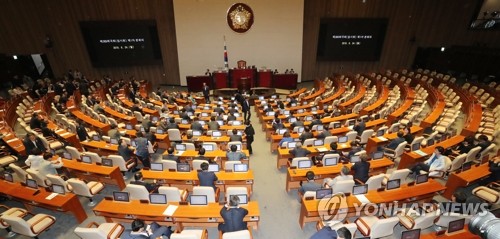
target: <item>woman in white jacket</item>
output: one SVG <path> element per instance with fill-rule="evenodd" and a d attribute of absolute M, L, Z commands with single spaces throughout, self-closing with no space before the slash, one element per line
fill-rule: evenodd
<path fill-rule="evenodd" d="M 418 175 L 422 171 L 428 172 L 430 177 L 432 177 L 440 175 L 440 171 L 444 171 L 445 170 L 446 162 L 445 157 L 443 154 L 445 150 L 442 146 L 437 146 L 435 149 L 434 153 L 428 159 L 422 163 L 418 163 L 410 169 L 412 173 L 416 173 Z"/>

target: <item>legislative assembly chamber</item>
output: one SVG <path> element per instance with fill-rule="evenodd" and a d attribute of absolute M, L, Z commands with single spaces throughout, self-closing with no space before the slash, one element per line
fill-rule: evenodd
<path fill-rule="evenodd" d="M 500 0 L 310 0 L 262 0 L 235 2 L 224 0 L 95 0 L 50 1 L 18 0 L 0 2 L 0 117 L 0 238 L 95 239 L 161 238 L 182 239 L 249 239 L 290 238 L 303 239 L 364 238 L 411 239 L 424 238 L 497 239 L 500 231 Z"/>

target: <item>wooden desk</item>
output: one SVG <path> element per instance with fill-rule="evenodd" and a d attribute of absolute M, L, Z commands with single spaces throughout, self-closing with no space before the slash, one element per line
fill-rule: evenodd
<path fill-rule="evenodd" d="M 401 157 L 400 164 L 399 162 L 398 169 L 408 168 L 417 163 L 425 161 L 425 157 L 432 155 L 433 152 L 434 154 L 435 149 L 437 146 L 441 146 L 446 149 L 454 146 L 457 145 L 463 141 L 465 137 L 460 135 L 458 135 L 449 139 L 433 145 L 420 149 L 428 155 L 422 156 L 412 151 L 413 152 L 405 152 Z"/>
<path fill-rule="evenodd" d="M 14 133 L 10 131 L 10 129 L 5 128 L 1 130 L 1 132 L 3 135 L 3 136 L 2 140 L 14 151 L 19 155 L 26 155 L 25 147 L 21 139 L 17 137 Z"/>
<path fill-rule="evenodd" d="M 197 171 L 183 172 L 155 171 L 147 170 L 142 170 L 143 175 L 144 179 L 150 179 L 161 180 L 160 184 L 176 187 L 180 189 L 185 189 L 191 192 L 193 191 L 193 186 L 197 186 L 198 177 L 197 175 Z M 227 187 L 233 187 L 237 186 L 242 187 L 246 187 L 251 195 L 253 191 L 254 176 L 252 169 L 247 172 L 226 172 L 223 170 L 215 173 L 218 179 L 216 185 L 221 191 L 226 192 Z"/>
<path fill-rule="evenodd" d="M 308 89 L 304 87 L 305 88 L 302 88 L 286 96 L 290 98 L 295 98 L 299 96 L 300 94 L 305 92 Z"/>
<path fill-rule="evenodd" d="M 487 177 L 491 174 L 487 163 L 479 166 L 478 167 L 474 166 L 470 169 L 464 172 L 456 173 L 451 173 L 448 178 L 446 185 L 446 189 L 442 196 L 446 198 L 451 200 L 451 197 L 457 188 L 465 187 L 483 178 Z"/>
<path fill-rule="evenodd" d="M 339 104 L 339 108 L 344 109 L 354 104 L 360 100 L 364 97 L 366 91 L 366 87 L 360 84 L 358 85 L 359 89 L 357 95 L 352 98 L 349 100 L 343 103 Z"/>
<path fill-rule="evenodd" d="M 130 222 L 136 219 L 141 219 L 150 222 L 154 221 L 164 225 L 174 225 L 181 229 L 185 226 L 210 227 L 217 227 L 219 223 L 223 222 L 220 212 L 223 206 L 218 203 L 210 203 L 206 206 L 200 206 L 180 205 L 174 202 L 166 204 L 152 204 L 142 203 L 138 200 L 132 200 L 129 202 L 117 202 L 110 200 L 102 200 L 94 209 L 94 213 L 98 216 L 105 217 L 107 222 Z M 260 220 L 260 214 L 258 202 L 254 201 L 250 201 L 248 205 L 240 205 L 248 210 L 248 214 L 244 219 L 247 223 L 255 229 L 258 229 L 258 225 Z M 162 214 L 169 205 L 178 205 L 178 207 L 171 217 Z"/>
<path fill-rule="evenodd" d="M 314 166 L 308 169 L 292 169 L 288 168 L 287 172 L 286 187 L 286 191 L 288 192 L 292 189 L 296 189 L 300 188 L 300 181 L 307 181 L 306 174 L 309 171 L 313 171 L 316 177 L 315 181 L 320 184 L 324 184 L 323 183 L 324 178 L 333 178 L 339 175 L 342 167 L 346 165 L 349 169 L 354 165 L 351 163 L 344 164 L 340 163 L 334 166 L 320 167 Z M 394 162 L 386 158 L 381 159 L 368 161 L 370 162 L 370 175 L 376 175 L 382 173 L 386 173 L 387 169 L 393 166 Z"/>
<path fill-rule="evenodd" d="M 142 110 L 143 113 L 146 114 L 150 114 L 152 116 L 159 116 L 159 112 L 156 110 L 143 107 Z M 130 108 L 134 106 L 134 103 L 129 100 L 125 97 L 124 96 L 120 96 L 119 98 L 121 102 L 125 105 Z"/>
<path fill-rule="evenodd" d="M 110 144 L 104 141 L 98 141 L 88 140 L 86 141 L 81 141 L 81 144 L 88 150 L 92 152 L 94 152 L 100 155 L 101 156 L 106 156 L 112 154 L 117 154 L 118 152 L 118 145 L 116 145 Z"/>
<path fill-rule="evenodd" d="M 89 164 L 76 161 L 76 159 L 72 160 L 62 159 L 63 163 L 63 167 L 67 169 L 71 173 L 75 175 L 76 177 L 85 179 L 89 181 L 97 181 L 101 182 L 105 184 L 110 184 L 117 185 L 122 191 L 126 186 L 122 174 L 118 166 L 109 167 L 100 165 L 93 164 Z"/>
<path fill-rule="evenodd" d="M 271 126 L 269 126 L 270 128 L 270 139 L 271 143 L 270 145 L 271 149 L 271 153 L 278 149 L 279 146 L 279 142 L 283 139 L 283 135 L 275 134 L 274 133 Z M 342 128 L 332 129 L 329 130 L 333 137 L 334 136 L 339 135 L 343 135 L 351 130 L 347 127 L 340 127 Z M 291 132 L 290 136 L 295 139 L 299 139 L 300 134 L 298 133 Z M 316 131 L 312 131 L 314 137 L 315 135 L 315 137 L 321 132 Z"/>
<path fill-rule="evenodd" d="M 136 118 L 116 111 L 110 107 L 108 107 L 103 104 L 102 105 L 102 106 L 105 112 L 113 118 L 125 123 L 128 124 L 134 125 L 137 124 L 137 120 Z"/>
<path fill-rule="evenodd" d="M 11 183 L 0 179 L 0 193 L 1 193 L 13 198 L 14 200 L 22 202 L 28 211 L 32 211 L 33 206 L 40 207 L 55 211 L 60 211 L 69 213 L 73 214 L 79 223 L 81 223 L 88 217 L 80 202 L 77 196 L 71 193 L 67 193 L 64 195 L 59 195 L 50 200 L 45 199 L 52 193 L 43 188 L 39 188 L 40 192 L 36 195 L 33 195 L 36 190 L 22 186 L 20 183 Z"/>
<path fill-rule="evenodd" d="M 397 133 L 387 133 L 382 136 L 387 139 L 389 139 L 386 141 L 381 139 L 377 137 L 370 137 L 367 142 L 365 149 L 368 154 L 377 151 L 378 146 L 381 146 L 386 144 L 390 142 L 390 140 L 397 138 Z M 417 135 L 424 129 L 418 126 L 412 126 L 410 130 L 411 131 L 413 135 Z"/>
<path fill-rule="evenodd" d="M 109 129 L 110 129 L 110 125 L 108 124 L 103 123 L 83 113 L 79 110 L 75 109 L 74 108 L 71 112 L 74 116 L 82 120 L 93 127 L 94 128 L 103 135 L 106 135 Z"/>
<path fill-rule="evenodd" d="M 204 156 L 211 159 L 218 158 L 222 159 L 215 162 L 219 164 L 220 168 L 224 168 L 224 165 L 227 160 L 226 153 L 228 152 L 224 150 L 215 150 L 213 151 L 206 151 L 205 155 Z M 179 154 L 176 150 L 175 155 L 176 156 L 177 156 L 181 159 L 186 161 L 192 165 L 192 158 L 199 156 L 199 152 L 195 150 L 187 150 L 182 152 L 182 154 Z M 250 155 L 248 150 L 243 150 L 240 152 L 243 152 L 247 157 L 248 158 L 240 161 L 244 164 L 250 164 Z M 164 151 L 163 155 L 168 155 L 168 151 Z"/>
<path fill-rule="evenodd" d="M 387 101 L 389 95 L 389 91 L 387 87 L 386 86 L 382 86 L 382 93 L 378 99 L 377 101 L 361 110 L 361 115 L 366 115 L 380 107 Z"/>
<path fill-rule="evenodd" d="M 365 196 L 371 203 L 380 204 L 393 204 L 397 201 L 398 202 L 404 201 L 405 203 L 421 201 L 424 202 L 429 202 L 436 193 L 437 193 L 446 189 L 438 182 L 430 178 L 427 183 L 418 184 L 413 186 L 403 185 L 398 189 L 388 190 L 380 192 L 376 190 L 370 190 Z M 300 210 L 299 223 L 302 229 L 307 222 L 316 222 L 322 219 L 319 212 L 324 212 L 328 208 L 318 210 L 318 205 L 321 200 L 305 200 L 302 197 L 301 212 Z M 347 213 L 348 216 L 355 216 L 356 211 L 354 206 L 361 205 L 361 203 L 354 195 L 346 197 L 347 206 L 340 208 L 342 213 Z M 363 213 L 365 210 L 361 210 Z"/>
<path fill-rule="evenodd" d="M 277 167 L 278 171 L 282 166 L 287 166 L 287 163 L 289 158 L 293 158 L 293 155 L 289 153 L 290 149 L 286 148 L 278 148 L 277 161 Z M 318 152 L 317 147 L 311 146 L 309 147 L 302 147 L 312 152 L 309 156 L 309 157 L 318 155 L 322 152 Z M 342 144 L 338 143 L 338 150 L 348 150 L 351 148 L 350 141 L 347 142 Z M 320 147 L 322 147 L 326 148 L 330 151 L 330 145 L 324 145 Z"/>

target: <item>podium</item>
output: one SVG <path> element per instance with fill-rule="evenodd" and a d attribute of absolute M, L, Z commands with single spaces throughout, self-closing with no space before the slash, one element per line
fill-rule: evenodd
<path fill-rule="evenodd" d="M 297 83 L 298 75 L 296 74 L 277 74 L 273 75 L 273 86 L 274 88 L 289 89 L 296 89 L 297 87 Z"/>
<path fill-rule="evenodd" d="M 214 83 L 215 86 L 214 89 L 228 88 L 229 87 L 228 82 L 228 73 L 224 71 L 217 71 L 212 74 L 213 75 Z"/>
<path fill-rule="evenodd" d="M 256 71 L 255 69 L 231 69 L 229 75 L 230 75 L 231 87 L 233 88 L 237 88 L 241 90 L 245 90 L 249 91 L 251 87 L 252 88 L 255 87 Z"/>
<path fill-rule="evenodd" d="M 260 70 L 258 73 L 258 87 L 272 87 L 272 72 L 269 70 Z"/>

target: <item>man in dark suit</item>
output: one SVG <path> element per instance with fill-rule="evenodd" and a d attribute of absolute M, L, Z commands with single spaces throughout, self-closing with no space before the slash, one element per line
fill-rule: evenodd
<path fill-rule="evenodd" d="M 360 184 L 357 180 L 362 181 L 360 182 L 364 183 L 368 180 L 369 176 L 370 164 L 368 161 L 368 157 L 367 154 L 361 154 L 360 157 L 361 161 L 357 163 L 354 164 L 351 168 L 354 172 L 354 178 L 356 183 L 359 184 Z"/>
<path fill-rule="evenodd" d="M 331 132 L 326 128 L 322 130 L 322 132 L 318 134 L 316 138 L 321 139 L 323 139 L 329 136 L 332 136 Z"/>
<path fill-rule="evenodd" d="M 476 147 L 479 146 L 481 147 L 481 151 L 480 152 L 484 151 L 485 149 L 491 145 L 491 142 L 489 141 L 487 136 L 483 134 L 482 134 L 478 137 L 478 141 L 479 141 L 477 145 L 476 146 Z"/>
<path fill-rule="evenodd" d="M 223 110 L 222 108 L 222 104 L 218 104 L 217 107 L 214 108 L 213 112 L 215 112 L 219 114 L 220 115 L 225 114 L 224 108 Z"/>
<path fill-rule="evenodd" d="M 353 130 L 357 132 L 358 136 L 362 136 L 361 135 L 365 129 L 366 128 L 365 121 L 364 123 L 363 119 L 358 118 L 356 121 L 355 126 L 354 124 Z"/>
<path fill-rule="evenodd" d="M 175 119 L 174 118 L 170 118 L 169 121 L 169 123 L 167 125 L 167 130 L 170 129 L 179 129 L 179 126 L 175 123 Z"/>
<path fill-rule="evenodd" d="M 275 131 L 279 129 L 283 129 L 284 127 L 284 125 L 282 124 L 280 119 L 278 118 L 277 118 L 272 126 Z"/>
<path fill-rule="evenodd" d="M 208 129 L 209 130 L 219 130 L 220 126 L 216 120 L 215 116 L 211 116 L 211 118 L 209 122 L 207 123 Z"/>
<path fill-rule="evenodd" d="M 47 151 L 47 149 L 40 138 L 38 138 L 35 134 L 31 133 L 28 133 L 23 141 L 23 144 L 25 147 L 26 154 L 29 155 L 33 154 L 33 150 L 36 148 L 43 152 Z"/>
<path fill-rule="evenodd" d="M 244 114 L 244 120 L 247 121 L 245 120 L 250 120 L 251 114 L 250 110 L 250 106 L 248 97 L 246 97 L 243 102 L 242 105 L 242 110 Z"/>
<path fill-rule="evenodd" d="M 279 109 L 285 109 L 285 106 L 283 102 L 279 100 L 278 99 L 276 103 Z"/>
<path fill-rule="evenodd" d="M 170 147 L 167 149 L 168 155 L 163 155 L 163 160 L 168 160 L 177 161 L 175 162 L 180 163 L 179 157 L 175 156 L 174 153 L 174 149 L 171 147 Z"/>
<path fill-rule="evenodd" d="M 317 117 L 312 121 L 309 127 L 311 127 L 311 128 L 315 125 L 321 125 L 323 124 L 321 120 L 321 116 L 322 115 L 318 114 L 314 116 Z"/>
<path fill-rule="evenodd" d="M 76 123 L 76 132 L 80 141 L 84 141 L 90 138 L 90 137 L 87 131 L 86 130 L 85 126 L 84 126 L 82 121 L 81 120 L 77 120 Z"/>
<path fill-rule="evenodd" d="M 238 131 L 235 129 L 232 130 L 232 135 L 228 136 L 230 137 L 230 140 L 231 142 L 236 141 L 242 142 L 243 140 L 242 141 L 242 136 L 240 135 L 238 135 Z"/>
<path fill-rule="evenodd" d="M 203 86 L 203 95 L 205 99 L 205 103 L 210 103 L 209 96 L 209 90 L 210 90 L 207 84 L 204 81 Z"/>
<path fill-rule="evenodd" d="M 244 208 L 241 208 L 238 206 L 239 202 L 239 197 L 236 195 L 231 195 L 229 199 L 229 203 L 222 208 L 220 212 L 221 215 L 224 220 L 224 223 L 219 224 L 218 229 L 223 233 L 227 232 L 231 232 L 243 230 L 247 230 L 247 223 L 243 221 L 244 217 L 248 214 L 248 210 Z"/>
<path fill-rule="evenodd" d="M 302 144 L 304 143 L 306 139 L 313 138 L 314 138 L 313 134 L 310 132 L 310 128 L 306 126 L 305 128 L 304 126 L 304 132 L 299 136 L 299 140 L 300 139 Z"/>
<path fill-rule="evenodd" d="M 198 122 L 198 118 L 196 116 L 193 120 L 193 122 L 191 124 L 191 129 L 194 130 L 203 132 L 203 126 Z"/>
<path fill-rule="evenodd" d="M 396 138 L 389 143 L 386 148 L 388 148 L 394 150 L 396 149 L 399 144 L 405 141 L 404 137 L 403 132 L 399 131 L 397 134 L 397 138 Z"/>
<path fill-rule="evenodd" d="M 143 176 L 141 172 L 138 172 L 134 174 L 134 181 L 129 182 L 132 184 L 145 186 L 148 191 L 149 192 L 158 193 L 158 185 L 144 182 L 143 180 Z"/>
<path fill-rule="evenodd" d="M 293 157 L 307 157 L 312 152 L 306 149 L 302 148 L 302 144 L 299 142 L 297 142 L 296 145 L 296 147 L 291 150 L 289 150 L 289 153 L 293 155 Z"/>
<path fill-rule="evenodd" d="M 349 239 L 353 238 L 350 232 L 346 227 L 342 227 L 336 230 L 332 229 L 333 228 L 329 226 L 325 226 L 314 234 L 312 236 L 310 239 Z"/>
<path fill-rule="evenodd" d="M 235 94 L 235 100 L 241 105 L 243 105 L 243 103 L 245 100 L 245 99 L 241 93 L 237 92 Z"/>
<path fill-rule="evenodd" d="M 206 186 L 213 187 L 215 191 L 215 188 L 216 190 L 215 183 L 218 179 L 214 172 L 208 172 L 209 164 L 205 162 L 206 163 L 202 163 L 200 166 L 202 170 L 201 172 L 198 172 L 198 176 L 199 186 Z"/>
<path fill-rule="evenodd" d="M 118 142 L 119 143 L 118 150 L 118 154 L 126 161 L 130 160 L 134 154 L 134 150 L 128 146 L 126 141 L 122 139 L 119 139 Z M 137 168 L 137 159 L 135 159 L 136 167 L 132 169 L 132 172 L 135 172 L 139 170 L 139 168 Z"/>
<path fill-rule="evenodd" d="M 303 122 L 301 117 L 297 117 L 297 120 L 291 124 L 292 129 L 298 126 L 304 126 L 304 122 Z"/>
<path fill-rule="evenodd" d="M 30 128 L 34 130 L 35 129 L 40 129 L 42 128 L 42 124 L 43 120 L 40 115 L 39 116 L 37 112 L 33 113 L 31 118 L 30 121 Z"/>

